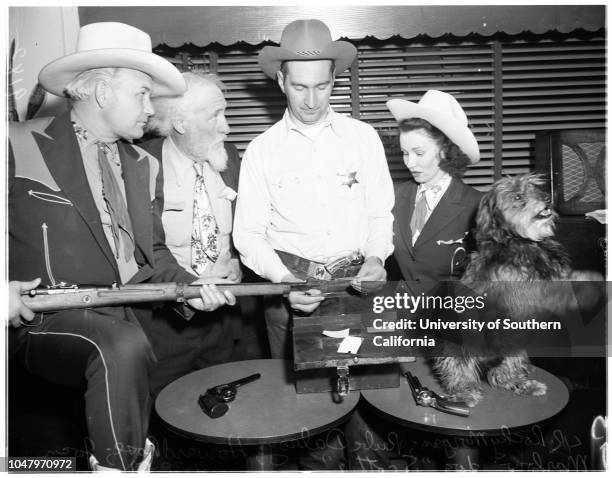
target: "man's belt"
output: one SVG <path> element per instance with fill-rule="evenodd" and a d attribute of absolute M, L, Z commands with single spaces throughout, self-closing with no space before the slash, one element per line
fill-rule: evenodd
<path fill-rule="evenodd" d="M 296 255 L 287 252 L 276 250 L 279 257 L 285 266 L 298 278 L 304 280 L 310 278 L 314 278 L 320 280 L 328 280 L 356 276 L 364 262 L 364 258 L 362 254 L 358 252 L 324 263 L 308 260 Z"/>

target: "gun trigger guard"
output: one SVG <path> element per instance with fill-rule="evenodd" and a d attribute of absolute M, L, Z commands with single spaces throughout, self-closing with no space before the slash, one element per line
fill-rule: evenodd
<path fill-rule="evenodd" d="M 176 302 L 180 303 L 184 303 L 185 301 L 185 294 L 184 296 L 185 290 L 185 284 L 183 283 L 177 283 L 176 286 Z"/>

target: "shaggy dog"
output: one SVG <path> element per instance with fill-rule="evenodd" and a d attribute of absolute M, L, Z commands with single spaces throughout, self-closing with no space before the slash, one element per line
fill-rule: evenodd
<path fill-rule="evenodd" d="M 539 187 L 545 182 L 538 175 L 522 175 L 497 181 L 481 200 L 476 220 L 477 252 L 473 253 L 461 283 L 480 295 L 487 295 L 487 315 L 510 317 L 514 322 L 534 316 L 540 318 L 545 308 L 547 313 L 557 313 L 576 305 L 575 297 L 567 292 L 571 284 L 562 285 L 557 281 L 578 280 L 597 280 L 602 278 L 596 273 L 581 273 L 572 271 L 568 254 L 562 245 L 553 239 L 556 214 L 551 208 L 550 199 Z M 528 378 L 530 367 L 529 359 L 520 342 L 525 337 L 524 333 L 511 340 L 508 334 L 482 338 L 474 343 L 444 341 L 441 352 L 432 361 L 432 366 L 446 392 L 454 399 L 463 401 L 473 407 L 482 397 L 480 386 L 481 378 L 486 378 L 490 385 L 526 395 L 542 395 L 546 393 L 546 384 Z"/>

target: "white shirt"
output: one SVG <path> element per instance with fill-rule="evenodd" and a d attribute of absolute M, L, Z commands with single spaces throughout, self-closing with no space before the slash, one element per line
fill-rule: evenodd
<path fill-rule="evenodd" d="M 360 121 L 339 114 L 331 110 L 320 128 L 300 130 L 291 120 L 287 111 L 282 119 L 250 143 L 243 157 L 234 227 L 234 242 L 245 264 L 261 276 L 274 282 L 280 282 L 289 272 L 273 249 L 285 251 L 313 261 L 326 262 L 359 250 L 367 257 L 376 256 L 384 262 L 393 251 L 392 230 L 394 196 L 393 187 L 383 147 L 378 135 L 372 127 Z"/>
<path fill-rule="evenodd" d="M 434 185 L 427 187 L 422 184 L 418 185 L 415 201 L 415 206 L 418 201 L 421 194 L 424 194 L 427 206 L 427 211 L 425 220 L 425 224 L 438 204 L 448 188 L 451 182 L 452 178 L 449 174 L 444 174 L 440 180 Z M 413 231 L 412 244 L 414 245 L 422 231 L 416 230 L 418 231 Z"/>
<path fill-rule="evenodd" d="M 164 208 L 162 214 L 162 221 L 166 238 L 166 245 L 183 268 L 194 273 L 191 264 L 191 240 L 193 217 L 194 190 L 196 175 L 194 161 L 183 154 L 169 136 L 163 143 L 162 156 L 162 163 L 164 174 Z M 221 216 L 226 213 L 219 211 L 219 207 L 215 208 L 215 196 L 218 201 L 225 201 L 217 197 L 225 186 L 219 173 L 212 171 L 208 162 L 204 162 L 204 177 L 210 204 L 221 232 L 219 237 L 220 253 L 216 263 L 219 266 L 230 258 L 229 245 L 229 232 Z M 214 264 L 208 261 L 202 277 L 213 275 Z"/>

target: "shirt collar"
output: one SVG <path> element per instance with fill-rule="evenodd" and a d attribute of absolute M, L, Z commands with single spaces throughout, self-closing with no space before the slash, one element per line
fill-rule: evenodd
<path fill-rule="evenodd" d="M 79 142 L 80 146 L 84 149 L 96 143 L 102 142 L 108 145 L 115 144 L 119 140 L 116 138 L 102 138 L 98 136 L 91 130 L 87 126 L 86 122 L 79 116 L 77 112 L 73 109 L 70 114 L 71 120 L 75 134 Z"/>
<path fill-rule="evenodd" d="M 450 175 L 445 173 L 434 185 L 427 186 L 420 184 L 417 191 L 417 197 L 422 193 L 424 193 L 428 206 L 431 210 L 432 203 L 433 204 L 445 193 L 449 186 L 452 179 Z"/>
<path fill-rule="evenodd" d="M 162 155 L 166 164 L 172 168 L 178 184 L 180 185 L 185 174 L 191 170 L 195 172 L 194 165 L 194 161 L 188 157 L 181 151 L 173 140 L 171 136 L 168 136 L 164 142 Z"/>
<path fill-rule="evenodd" d="M 304 131 L 308 129 L 296 123 L 292 118 L 287 107 L 284 114 L 282 119 L 284 126 L 284 139 L 287 139 L 290 133 L 294 131 L 307 137 L 310 135 L 304 133 Z M 338 122 L 337 118 L 338 114 L 328 105 L 328 111 L 322 123 L 324 128 L 331 127 L 331 130 L 337 133 L 338 126 Z"/>

